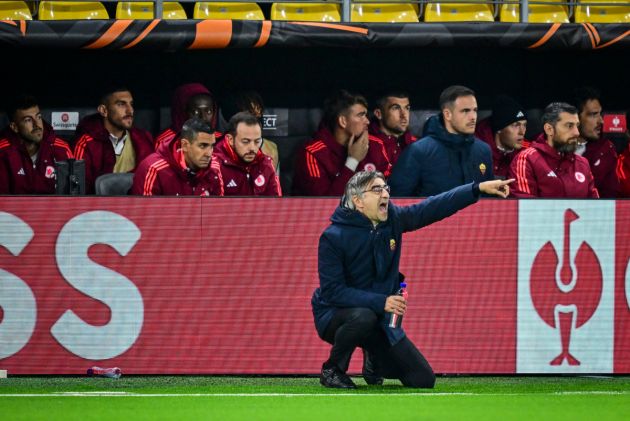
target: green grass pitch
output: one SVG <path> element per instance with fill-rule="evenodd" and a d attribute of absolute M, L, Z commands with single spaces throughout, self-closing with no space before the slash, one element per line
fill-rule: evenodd
<path fill-rule="evenodd" d="M 359 378 L 354 378 L 359 388 L 354 391 L 339 391 L 320 387 L 317 378 L 193 376 L 124 376 L 120 379 L 69 377 L 11 377 L 0 380 L 0 420 L 188 420 L 195 419 L 232 420 L 414 420 L 418 419 L 441 420 L 450 419 L 507 420 L 511 419 L 534 420 L 630 420 L 630 377 L 439 377 L 435 388 L 431 390 L 406 389 L 394 381 L 388 381 L 382 386 L 368 386 Z"/>

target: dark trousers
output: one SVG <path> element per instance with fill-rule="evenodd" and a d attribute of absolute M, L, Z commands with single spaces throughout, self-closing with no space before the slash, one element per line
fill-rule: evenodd
<path fill-rule="evenodd" d="M 379 374 L 386 378 L 395 378 L 400 380 L 404 386 L 418 388 L 433 388 L 435 383 L 435 376 L 428 362 L 411 341 L 406 337 L 392 347 L 389 342 L 378 321 L 378 317 L 372 310 L 365 308 L 343 308 L 338 310 L 324 333 L 324 339 L 333 345 L 331 350 L 329 360 L 324 364 L 334 364 L 345 372 L 347 369 L 349 357 L 356 347 L 361 347 L 368 351 L 373 357 Z"/>

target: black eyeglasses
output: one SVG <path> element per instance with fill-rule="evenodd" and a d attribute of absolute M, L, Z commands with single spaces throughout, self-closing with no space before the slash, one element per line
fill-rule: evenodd
<path fill-rule="evenodd" d="M 371 189 L 364 190 L 364 192 L 372 192 L 381 196 L 383 191 L 387 191 L 389 194 L 391 189 L 389 185 L 385 184 L 383 185 L 375 185 L 370 188 Z"/>

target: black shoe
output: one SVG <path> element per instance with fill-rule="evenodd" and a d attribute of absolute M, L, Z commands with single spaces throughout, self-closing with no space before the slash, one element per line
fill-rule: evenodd
<path fill-rule="evenodd" d="M 333 366 L 334 367 L 326 368 L 322 367 L 320 378 L 320 382 L 323 386 L 331 388 L 356 389 L 356 386 L 349 376 L 343 372 L 337 367 Z"/>
<path fill-rule="evenodd" d="M 362 374 L 364 379 L 368 385 L 382 385 L 384 380 L 383 377 L 378 374 L 377 365 L 374 355 L 363 349 L 363 363 Z"/>

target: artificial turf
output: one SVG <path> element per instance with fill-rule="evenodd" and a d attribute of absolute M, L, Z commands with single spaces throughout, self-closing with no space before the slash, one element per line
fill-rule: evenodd
<path fill-rule="evenodd" d="M 127 420 L 184 419 L 305 419 L 320 420 L 455 419 L 598 420 L 627 420 L 630 416 L 630 377 L 440 377 L 435 388 L 431 390 L 406 389 L 394 381 L 386 381 L 384 386 L 368 386 L 360 379 L 355 379 L 360 389 L 353 391 L 339 391 L 320 387 L 317 378 L 193 376 L 124 376 L 120 379 L 68 377 L 12 377 L 0 380 L 0 419 L 5 420 L 56 420 L 123 419 Z"/>

